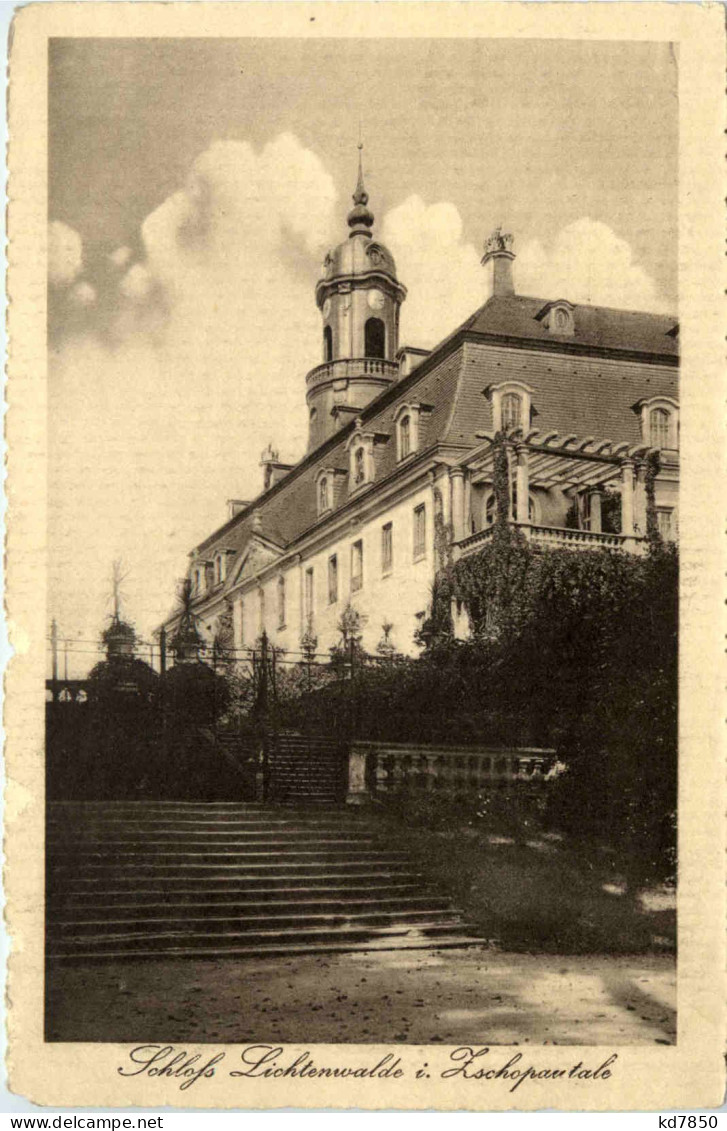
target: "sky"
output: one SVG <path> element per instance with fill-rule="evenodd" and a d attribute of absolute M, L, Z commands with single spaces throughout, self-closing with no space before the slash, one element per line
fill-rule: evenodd
<path fill-rule="evenodd" d="M 520 294 L 676 313 L 677 73 L 671 45 L 497 40 L 65 40 L 50 41 L 49 71 L 49 614 L 78 649 L 97 638 L 109 615 L 112 561 L 124 559 L 124 611 L 145 639 L 169 611 L 190 549 L 225 520 L 227 498 L 252 498 L 261 488 L 260 452 L 271 441 L 286 461 L 301 458 L 306 444 L 305 373 L 320 361 L 321 327 L 313 290 L 326 249 L 346 237 L 345 217 L 355 182 L 359 123 L 364 144 L 364 169 L 378 236 L 391 248 L 409 295 L 402 309 L 401 343 L 431 347 L 487 298 L 481 244 L 497 223 L 515 234 L 515 285 Z M 96 658 L 79 652 L 75 670 Z"/>

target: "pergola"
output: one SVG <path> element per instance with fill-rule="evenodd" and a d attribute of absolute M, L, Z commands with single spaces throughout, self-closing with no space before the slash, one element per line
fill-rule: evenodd
<path fill-rule="evenodd" d="M 516 490 L 516 511 L 512 520 L 520 526 L 536 531 L 556 531 L 564 528 L 534 526 L 529 519 L 529 493 L 532 487 L 546 489 L 556 487 L 575 497 L 582 494 L 588 496 L 590 520 L 587 532 L 574 531 L 575 542 L 579 533 L 601 535 L 601 494 L 608 484 L 617 484 L 621 499 L 621 535 L 603 536 L 625 546 L 642 538 L 646 530 L 646 458 L 653 449 L 646 445 L 551 432 L 543 434 L 537 429 L 525 431 L 519 427 L 507 433 L 504 438 Z M 476 437 L 482 441 L 451 474 L 453 481 L 453 522 L 456 542 L 470 541 L 465 532 L 465 482 L 472 485 L 493 481 L 497 439 L 493 433 L 481 433 Z"/>

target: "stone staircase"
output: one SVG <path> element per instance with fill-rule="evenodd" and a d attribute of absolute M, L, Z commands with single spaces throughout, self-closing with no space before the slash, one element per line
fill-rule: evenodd
<path fill-rule="evenodd" d="M 309 736 L 291 732 L 280 732 L 270 736 L 267 763 L 267 799 L 276 803 L 332 806 L 344 800 L 346 787 L 347 753 L 335 740 L 322 736 Z"/>
<path fill-rule="evenodd" d="M 314 952 L 466 946 L 484 942 L 444 895 L 430 889 L 412 859 L 387 847 L 368 816 L 343 810 L 296 810 L 237 803 L 141 802 L 58 802 L 48 805 L 46 947 L 50 960 L 109 960 L 166 957 L 237 957 Z"/>

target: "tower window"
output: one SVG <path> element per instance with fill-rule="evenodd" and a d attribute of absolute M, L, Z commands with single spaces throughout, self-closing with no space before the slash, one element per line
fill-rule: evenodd
<path fill-rule="evenodd" d="M 366 321 L 365 328 L 365 356 L 372 358 L 385 358 L 385 328 L 384 323 L 381 319 L 375 318 L 370 318 Z"/>
<path fill-rule="evenodd" d="M 333 351 L 332 330 L 329 324 L 324 327 L 324 362 L 330 362 L 333 358 Z"/>

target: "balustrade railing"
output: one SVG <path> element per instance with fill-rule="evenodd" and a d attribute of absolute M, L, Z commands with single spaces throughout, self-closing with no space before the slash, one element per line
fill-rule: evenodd
<path fill-rule="evenodd" d="M 645 540 L 637 535 L 627 535 L 551 526 L 513 522 L 512 525 L 518 528 L 527 540 L 535 544 L 553 548 L 580 549 L 621 549 L 638 553 Z M 492 538 L 495 527 L 491 525 L 460 540 L 456 544 L 463 557 L 480 549 Z"/>
<path fill-rule="evenodd" d="M 353 377 L 363 375 L 367 375 L 392 378 L 398 374 L 398 363 L 378 358 L 360 358 L 358 359 L 337 359 L 322 364 L 309 371 L 306 378 L 307 383 L 316 383 L 322 380 Z"/>
<path fill-rule="evenodd" d="M 428 792 L 454 796 L 471 796 L 482 790 L 490 788 L 511 788 L 520 783 L 541 784 L 554 763 L 554 750 L 538 748 L 492 749 L 432 747 L 405 744 L 353 743 L 350 756 L 349 802 L 363 801 L 368 793 L 383 795 L 405 792 Z"/>

